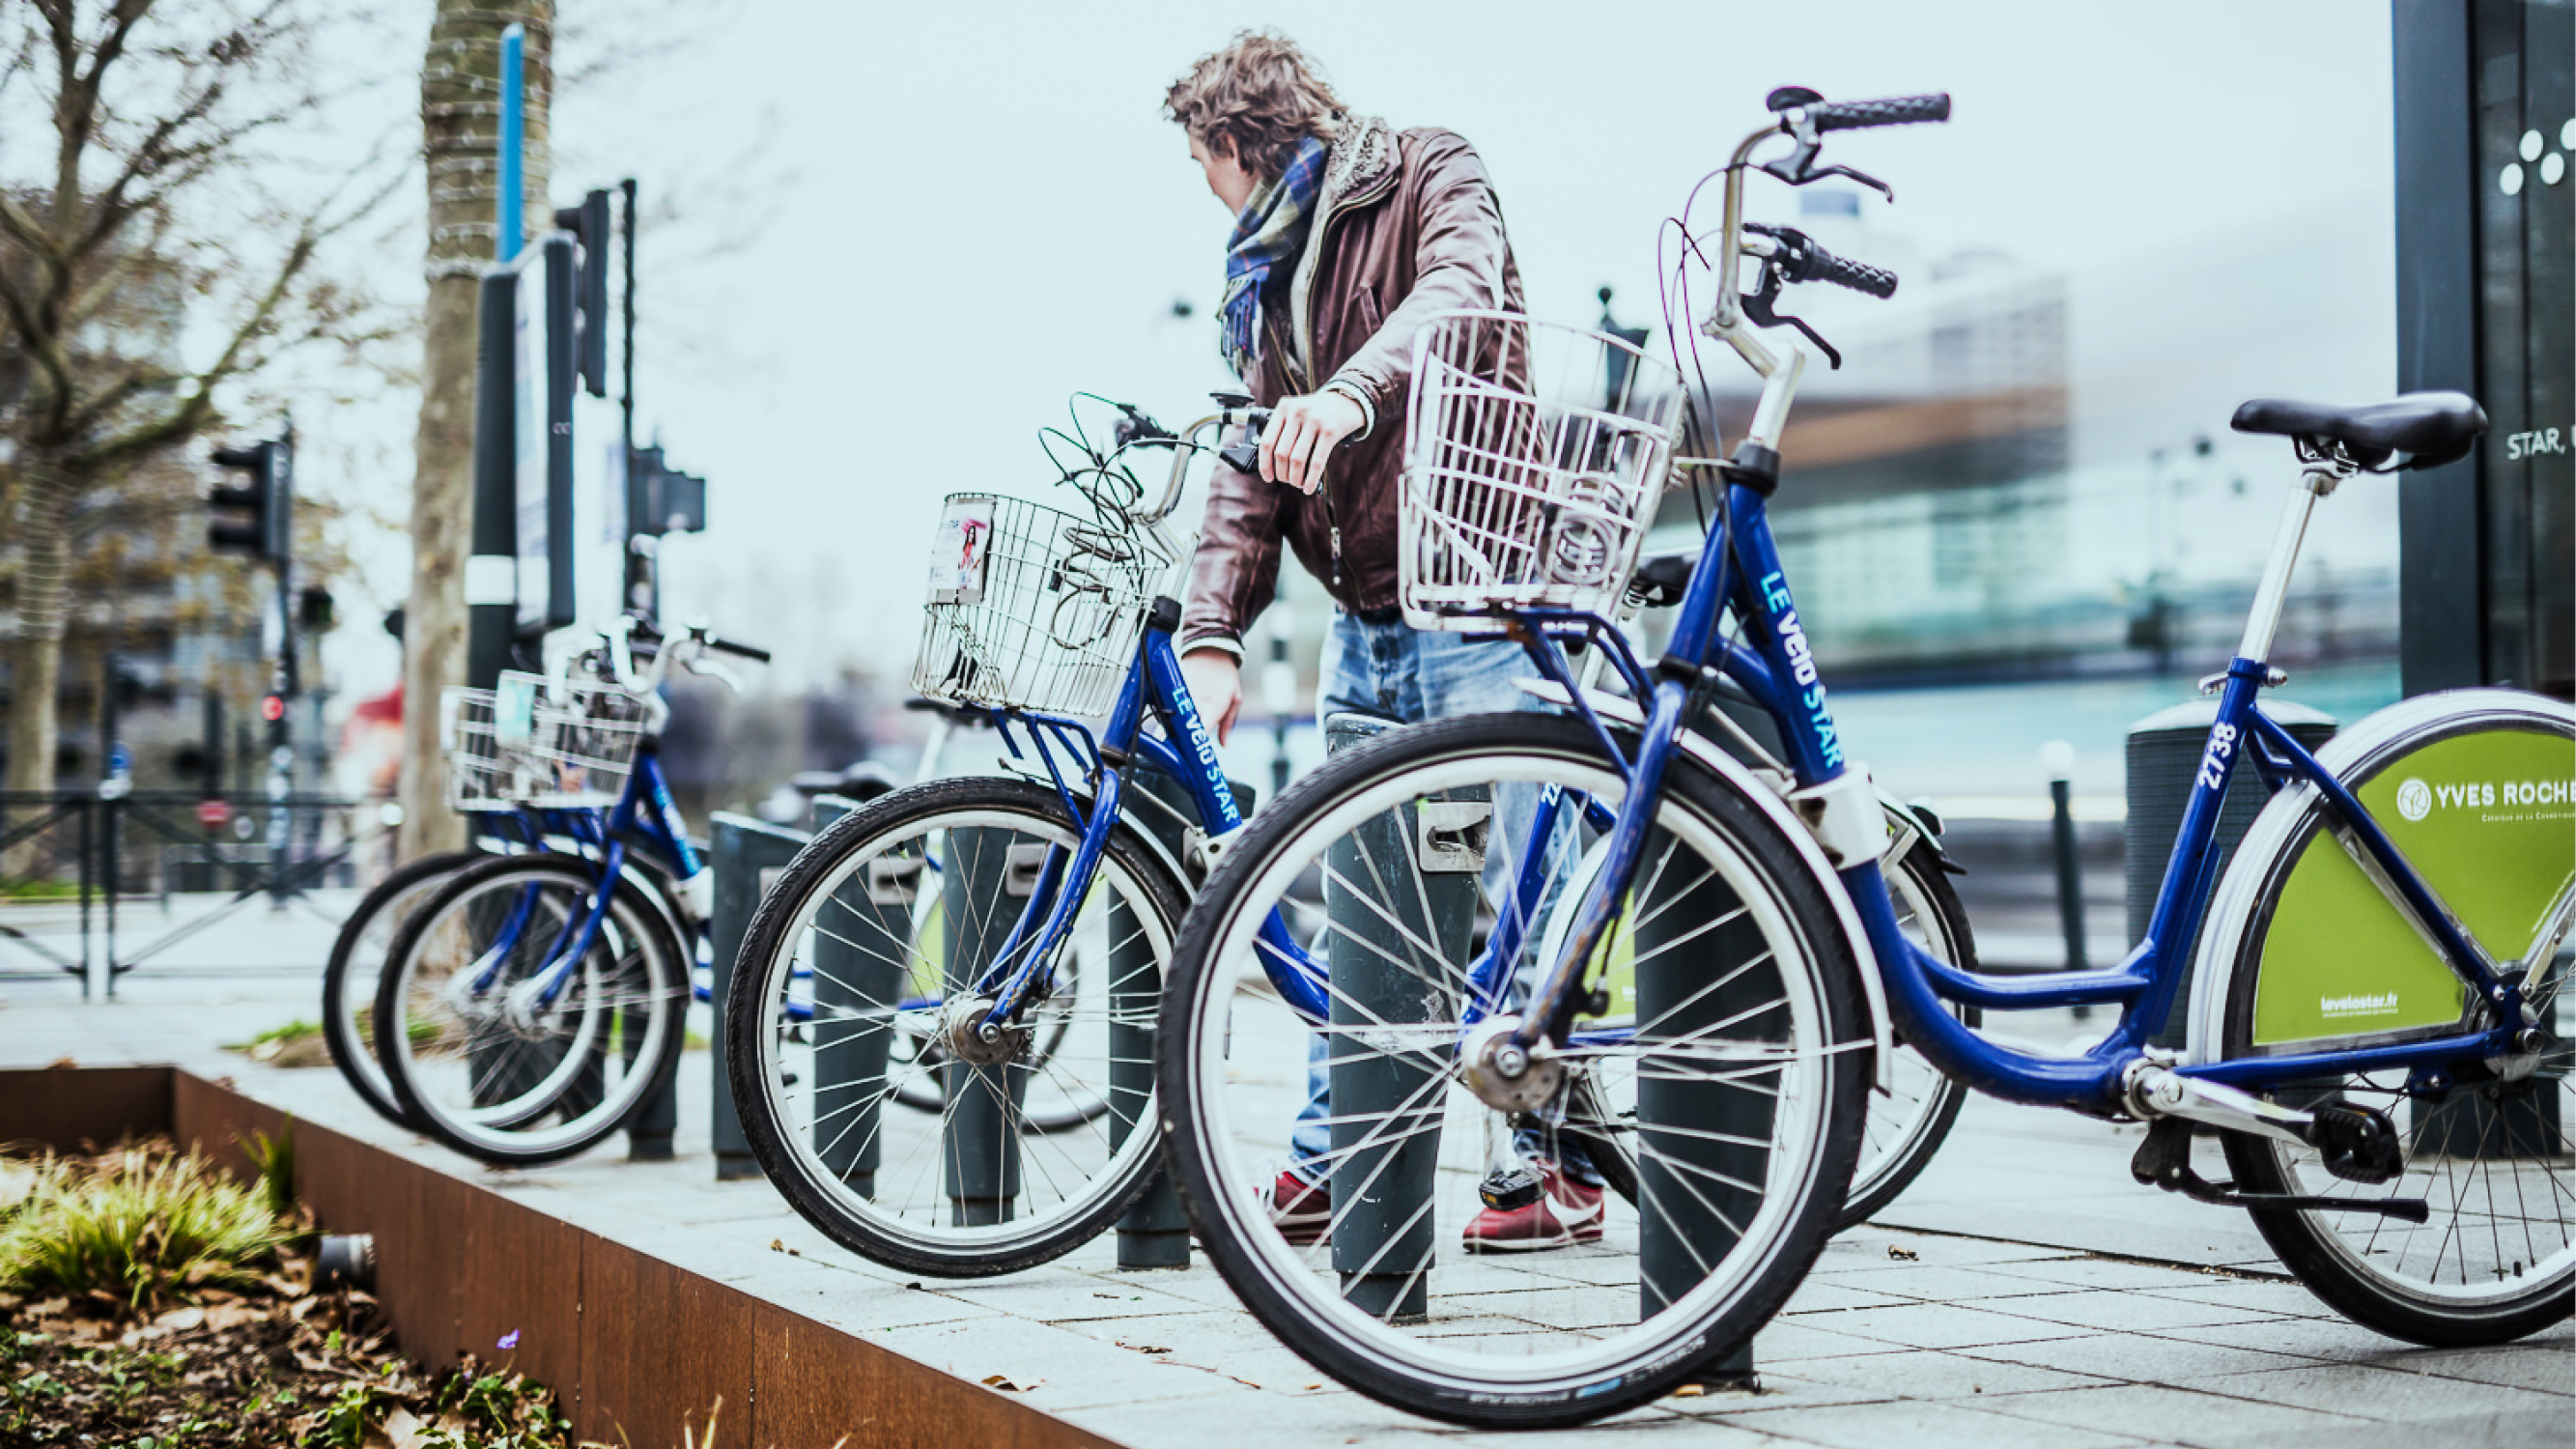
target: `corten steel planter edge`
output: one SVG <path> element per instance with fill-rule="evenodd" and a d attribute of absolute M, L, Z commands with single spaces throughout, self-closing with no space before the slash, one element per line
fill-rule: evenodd
<path fill-rule="evenodd" d="M 962 1444 L 1008 1449 L 1117 1449 L 1114 1442 L 997 1392 L 541 1212 L 525 1203 L 307 1120 L 293 1120 L 298 1196 L 331 1232 L 375 1235 L 377 1294 L 406 1353 L 436 1370 L 471 1352 L 486 1363 L 509 1362 L 555 1390 L 579 1437 L 644 1449 L 681 1443 L 721 1394 L 720 1442 L 784 1449 Z M 159 1130 L 244 1178 L 254 1171 L 242 1145 L 289 1130 L 289 1113 L 217 1081 L 172 1067 L 0 1069 L 0 1143 L 71 1148 Z M 515 1329 L 515 1350 L 496 1348 Z"/>

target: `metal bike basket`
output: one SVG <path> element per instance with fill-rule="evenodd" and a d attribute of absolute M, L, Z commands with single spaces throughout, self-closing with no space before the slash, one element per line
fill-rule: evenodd
<path fill-rule="evenodd" d="M 607 808 L 621 797 L 646 728 L 646 703 L 617 685 L 598 681 L 552 679 L 513 670 L 500 675 L 494 691 L 451 687 L 441 693 L 441 726 L 448 768 L 448 799 L 453 808 L 466 812 L 538 808 Z"/>
<path fill-rule="evenodd" d="M 952 703 L 1003 706 L 1074 716 L 1100 715 L 1112 705 L 1130 667 L 1155 569 L 1131 523 L 1077 516 L 1015 498 L 962 492 L 947 498 L 931 555 L 930 592 L 912 686 L 918 693 Z"/>
<path fill-rule="evenodd" d="M 1612 615 L 1637 564 L 1640 544 L 1670 477 L 1670 459 L 1687 401 L 1677 370 L 1621 339 L 1496 310 L 1440 313 L 1418 336 L 1409 404 L 1406 464 L 1399 511 L 1400 600 L 1407 622 L 1418 628 L 1467 631 L 1505 608 L 1551 607 Z"/>

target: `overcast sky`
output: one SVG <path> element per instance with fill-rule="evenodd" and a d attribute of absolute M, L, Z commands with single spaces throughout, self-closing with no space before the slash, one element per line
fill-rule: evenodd
<path fill-rule="evenodd" d="M 1956 3 L 1421 4 L 1319 0 L 1288 10 L 1191 3 L 863 5 L 742 0 L 673 56 L 558 97 L 556 203 L 634 172 L 688 214 L 646 245 L 641 415 L 679 464 L 710 477 L 711 533 L 674 548 L 666 584 L 675 606 L 783 651 L 782 675 L 810 679 L 845 659 L 908 664 L 923 554 L 939 496 L 960 487 L 1036 491 L 1050 478 L 1032 438 L 1076 388 L 1136 399 L 1174 421 L 1220 381 L 1209 320 L 1230 219 L 1209 195 L 1158 101 L 1175 74 L 1242 25 L 1280 24 L 1307 46 L 1354 110 L 1466 134 L 1493 174 L 1536 313 L 1588 322 L 1598 285 L 1616 286 L 1625 321 L 1651 321 L 1656 224 L 1762 115 L 1763 94 L 1791 82 L 1843 99 L 1949 90 L 1954 122 L 1844 138 L 1833 155 L 1893 182 L 1899 202 L 1869 216 L 1931 254 L 1982 246 L 2083 275 L 2077 294 L 2166 285 L 2194 248 L 2294 250 L 2305 231 L 2379 258 L 2390 230 L 2389 12 L 2366 0 L 2160 0 L 2160 4 Z M 341 480 L 346 492 L 402 517 L 410 402 L 391 398 L 338 424 L 374 441 L 380 476 Z M 2156 361 L 2188 368 L 2204 315 L 2191 296 L 2130 295 L 2116 310 Z M 2351 297 L 2370 343 L 2334 377 L 2279 377 L 2274 392 L 2386 386 L 2384 285 Z M 346 629 L 333 655 L 353 688 L 391 681 L 388 640 Z M 363 548 L 379 604 L 400 600 L 404 554 L 398 537 Z M 418 289 L 418 246 L 405 240 L 379 259 L 388 287 Z M 585 459 L 608 439 L 606 409 L 583 415 Z M 1796 203 L 1774 186 L 1753 214 L 1791 217 Z M 601 582 L 607 555 L 593 551 L 585 593 Z"/>

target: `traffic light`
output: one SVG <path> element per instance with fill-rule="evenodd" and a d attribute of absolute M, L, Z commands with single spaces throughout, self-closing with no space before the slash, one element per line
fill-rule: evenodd
<path fill-rule="evenodd" d="M 306 632 L 317 634 L 328 632 L 334 627 L 336 619 L 334 596 L 323 586 L 306 586 L 298 591 L 298 621 Z"/>
<path fill-rule="evenodd" d="M 282 439 L 215 449 L 211 459 L 222 468 L 246 472 L 245 482 L 213 488 L 208 502 L 217 515 L 209 530 L 209 543 L 216 551 L 238 551 L 268 562 L 283 562 L 291 555 L 292 442 Z"/>
<path fill-rule="evenodd" d="M 703 532 L 706 525 L 706 478 L 667 467 L 660 446 L 632 449 L 629 466 L 630 534 L 661 535 L 672 532 Z"/>
<path fill-rule="evenodd" d="M 608 383 L 608 258 L 612 241 L 609 195 L 605 190 L 591 190 L 579 207 L 558 209 L 555 214 L 557 228 L 574 233 L 580 245 L 580 259 L 575 280 L 576 332 L 576 371 L 581 385 L 594 397 L 606 398 Z"/>

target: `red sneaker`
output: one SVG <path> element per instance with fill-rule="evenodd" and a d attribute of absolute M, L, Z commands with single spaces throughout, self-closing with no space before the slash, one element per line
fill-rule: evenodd
<path fill-rule="evenodd" d="M 1479 1187 L 1488 1204 L 1464 1230 L 1464 1247 L 1470 1253 L 1550 1250 L 1600 1241 L 1603 1235 L 1604 1189 L 1572 1180 L 1550 1159 L 1533 1158 L 1522 1171 L 1498 1175 Z"/>
<path fill-rule="evenodd" d="M 1328 1237 L 1331 1219 L 1329 1189 L 1324 1183 L 1310 1183 L 1294 1171 L 1283 1169 L 1268 1190 L 1262 1194 L 1262 1205 L 1267 1208 L 1273 1223 L 1288 1243 L 1300 1245 L 1321 1243 Z"/>

